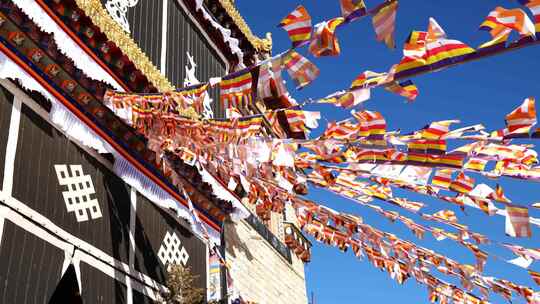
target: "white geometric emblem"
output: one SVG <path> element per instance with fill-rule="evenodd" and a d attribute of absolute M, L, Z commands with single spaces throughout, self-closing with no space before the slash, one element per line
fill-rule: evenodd
<path fill-rule="evenodd" d="M 90 217 L 93 219 L 101 218 L 102 215 L 99 204 L 97 199 L 90 197 L 96 193 L 90 175 L 84 175 L 83 170 L 81 165 L 70 165 L 71 174 L 69 171 L 67 165 L 54 165 L 58 181 L 61 186 L 67 186 L 67 191 L 63 191 L 62 193 L 66 206 L 67 212 L 74 212 L 78 222 L 83 222 L 88 220 L 88 210 L 90 213 Z"/>
<path fill-rule="evenodd" d="M 162 243 L 158 252 L 158 256 L 163 265 L 168 266 L 173 264 L 186 266 L 189 259 L 189 255 L 185 248 L 182 246 L 181 242 L 175 232 L 171 233 L 167 231 Z"/>
<path fill-rule="evenodd" d="M 105 3 L 105 7 L 110 15 L 126 32 L 130 33 L 130 26 L 126 15 L 129 8 L 136 6 L 139 0 L 109 0 Z"/>

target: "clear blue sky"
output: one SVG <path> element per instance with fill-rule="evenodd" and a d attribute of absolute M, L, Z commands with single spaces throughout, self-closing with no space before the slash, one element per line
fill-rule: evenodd
<path fill-rule="evenodd" d="M 490 131 L 504 126 L 504 116 L 529 96 L 540 98 L 540 87 L 538 76 L 540 69 L 540 45 L 423 76 L 414 79 L 421 94 L 413 105 L 404 103 L 404 99 L 380 89 L 373 90 L 371 99 L 366 105 L 367 109 L 380 111 L 386 118 L 390 129 L 417 130 L 433 120 L 460 119 L 463 126 L 482 122 Z M 299 92 L 290 87 L 291 94 L 298 100 L 310 97 L 321 97 L 336 90 L 348 87 L 353 79 L 364 70 L 385 71 L 400 60 L 402 45 L 411 30 L 426 30 L 429 17 L 434 17 L 452 39 L 457 39 L 475 47 L 488 40 L 489 33 L 476 30 L 487 14 L 498 5 L 508 8 L 518 7 L 517 1 L 498 0 L 451 1 L 402 0 L 398 11 L 396 37 L 397 49 L 392 51 L 376 41 L 371 21 L 366 18 L 337 30 L 343 53 L 339 57 L 310 58 L 321 70 L 321 76 L 304 90 Z M 367 261 L 358 261 L 350 251 L 344 254 L 333 248 L 322 245 L 314 241 L 312 261 L 306 267 L 308 293 L 314 292 L 316 303 L 428 303 L 427 290 L 412 279 L 400 287 L 387 274 L 376 269 Z M 275 54 L 291 46 L 286 33 L 275 25 L 299 4 L 303 4 L 309 11 L 315 23 L 340 15 L 339 0 L 278 0 L 272 1 L 236 0 L 240 11 L 256 34 L 263 37 L 266 32 L 272 32 Z M 400 223 L 394 224 L 354 203 L 317 189 L 311 189 L 311 198 L 335 209 L 361 215 L 366 222 L 378 228 L 392 232 L 403 238 L 433 249 L 463 263 L 474 264 L 474 257 L 470 252 L 448 240 L 437 242 L 429 234 L 420 242 Z M 504 218 L 487 216 L 469 208 L 466 214 L 444 202 L 396 190 L 394 194 L 420 200 L 429 205 L 423 212 L 432 213 L 442 209 L 453 209 L 462 223 L 494 240 L 511 242 L 534 248 L 540 247 L 540 229 L 533 227 L 533 238 L 529 240 L 508 238 L 504 234 Z M 497 246 L 483 246 L 487 251 L 499 257 L 489 259 L 484 274 L 513 280 L 540 290 L 524 270 L 500 260 L 513 258 L 512 253 Z M 540 184 L 502 179 L 508 197 L 516 203 L 530 206 L 534 202 L 540 202 Z M 327 120 L 337 120 L 350 116 L 348 111 L 325 105 L 309 107 L 320 111 Z M 416 216 L 401 210 L 396 211 L 421 223 L 428 224 Z M 502 298 L 492 295 L 491 303 L 505 303 Z M 495 187 L 495 182 L 475 176 L 478 180 Z M 365 0 L 369 8 L 383 0 Z M 540 218 L 540 212 L 531 209 L 529 214 Z M 540 272 L 540 261 L 530 267 Z M 381 202 L 381 205 L 389 210 L 395 209 Z M 305 47 L 301 53 L 307 54 Z"/>

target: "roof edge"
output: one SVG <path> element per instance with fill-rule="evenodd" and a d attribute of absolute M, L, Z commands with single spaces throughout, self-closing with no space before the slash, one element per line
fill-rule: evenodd
<path fill-rule="evenodd" d="M 220 5 L 222 6 L 228 15 L 229 15 L 236 25 L 247 39 L 257 52 L 261 52 L 270 53 L 272 49 L 272 41 L 270 33 L 267 33 L 266 38 L 261 38 L 254 35 L 249 26 L 236 7 L 233 0 L 219 0 Z"/>
<path fill-rule="evenodd" d="M 135 41 L 124 31 L 119 24 L 112 19 L 99 0 L 74 0 L 77 5 L 92 21 L 97 27 L 101 29 L 108 39 L 117 45 L 118 47 L 148 79 L 160 92 L 174 91 L 174 87 L 171 83 L 157 68 L 150 60 L 147 56 L 139 47 Z M 107 29 L 106 31 L 102 29 Z"/>

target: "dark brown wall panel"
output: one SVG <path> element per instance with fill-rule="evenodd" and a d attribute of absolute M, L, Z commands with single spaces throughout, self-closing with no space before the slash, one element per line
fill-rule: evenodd
<path fill-rule="evenodd" d="M 136 290 L 133 290 L 133 303 L 140 304 L 154 304 L 155 302 L 153 300 L 141 293 Z"/>
<path fill-rule="evenodd" d="M 118 281 L 103 273 L 99 270 L 82 262 L 80 263 L 82 292 L 81 295 L 83 299 L 83 303 L 102 304 L 107 304 L 112 303 L 119 304 L 123 304 L 127 303 L 126 294 L 126 286 L 122 284 Z"/>
<path fill-rule="evenodd" d="M 178 3 L 179 0 L 168 0 L 168 19 L 167 42 L 167 76 L 174 85 L 179 88 L 183 87 L 186 74 L 184 69 L 188 63 L 188 58 L 186 52 L 189 52 L 197 65 L 196 72 L 197 79 L 202 82 L 206 82 L 212 77 L 220 77 L 226 75 L 226 65 L 206 39 L 201 32 Z M 212 107 L 216 117 L 223 117 L 224 112 L 219 103 L 219 88 L 216 87 L 209 90 L 209 94 L 213 100 Z"/>
<path fill-rule="evenodd" d="M 191 54 L 197 64 L 197 70 L 196 75 L 199 81 L 206 82 L 212 77 L 220 77 L 226 74 L 226 65 L 207 41 L 202 33 L 192 21 L 176 0 L 139 0 L 135 6 L 127 9 L 127 19 L 130 25 L 131 36 L 151 60 L 158 69 L 162 70 L 161 63 L 162 30 L 163 10 L 163 1 L 167 1 L 167 42 L 166 75 L 173 85 L 179 88 L 184 87 L 185 67 L 188 62 L 187 51 Z M 214 101 L 213 106 L 214 113 L 222 113 L 219 103 L 219 88 L 210 89 L 210 95 Z M 108 0 L 102 0 L 103 6 Z"/>
<path fill-rule="evenodd" d="M 226 72 L 225 65 L 211 46 L 206 40 L 195 24 L 193 24 L 176 0 L 168 0 L 168 6 L 167 54 L 167 76 L 174 85 L 178 87 L 182 87 L 186 75 L 185 70 L 188 60 L 186 52 L 189 52 L 197 65 L 196 74 L 199 81 L 203 82 L 207 81 L 212 77 L 219 77 L 225 75 Z M 217 88 L 211 90 L 211 96 L 216 102 L 219 96 Z"/>
<path fill-rule="evenodd" d="M 135 6 L 127 9 L 127 12 L 126 16 L 130 27 L 130 35 L 138 44 L 142 51 L 146 53 L 149 58 L 158 69 L 160 68 L 161 49 L 161 45 L 162 12 L 162 6 L 163 0 L 139 0 Z M 101 0 L 104 7 L 108 0 Z"/>
<path fill-rule="evenodd" d="M 8 138 L 9 129 L 13 100 L 13 95 L 0 85 L 0 165 L 0 182 L 0 186 L 3 182 L 3 177 L 4 171 L 3 169 L 5 161 L 5 156 Z"/>
<path fill-rule="evenodd" d="M 30 207 L 51 220 L 54 224 L 121 261 L 128 263 L 129 228 L 130 196 L 127 186 L 116 176 L 94 158 L 64 136 L 24 104 L 22 109 L 19 138 L 15 163 L 13 190 L 13 196 Z M 60 185 L 54 165 L 66 165 L 69 170 L 71 165 L 81 165 L 84 175 L 90 176 L 95 193 L 89 195 L 91 199 L 97 199 L 102 216 L 92 219 L 91 214 L 87 209 L 88 220 L 79 222 L 75 212 L 69 212 L 62 193 L 68 190 L 68 185 Z M 75 175 L 71 170 L 70 175 Z"/>
<path fill-rule="evenodd" d="M 187 266 L 191 267 L 193 273 L 200 276 L 195 285 L 202 288 L 206 288 L 206 267 L 207 263 L 206 254 L 206 247 L 204 243 L 185 228 L 181 226 L 172 214 L 161 209 L 152 204 L 149 200 L 138 194 L 137 201 L 137 211 L 135 236 L 135 240 L 137 248 L 135 256 L 135 269 L 144 273 L 161 283 L 165 283 L 165 278 L 166 268 L 161 262 L 158 255 L 160 248 L 167 233 L 172 234 L 176 234 L 181 243 L 189 255 Z"/>
<path fill-rule="evenodd" d="M 47 303 L 61 277 L 61 272 L 64 259 L 64 252 L 20 228 L 6 219 L 4 227 L 3 239 L 0 248 L 0 303 L 10 303 L 43 304 Z"/>
<path fill-rule="evenodd" d="M 135 7 L 128 9 L 127 17 L 130 23 L 131 35 L 138 43 L 140 47 L 147 55 L 158 69 L 161 69 L 160 63 L 161 61 L 161 47 L 162 41 L 161 37 L 162 19 L 163 17 L 162 12 L 163 0 L 139 0 L 137 5 Z"/>

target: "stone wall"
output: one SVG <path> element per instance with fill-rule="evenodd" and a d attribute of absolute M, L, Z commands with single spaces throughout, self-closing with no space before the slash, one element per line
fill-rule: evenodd
<path fill-rule="evenodd" d="M 259 304 L 277 304 L 281 303 L 292 304 L 304 304 L 308 302 L 307 297 L 303 262 L 298 259 L 295 254 L 291 252 L 292 264 L 281 255 L 245 221 L 234 223 L 227 223 L 225 229 L 226 259 L 231 268 L 231 276 L 234 282 L 234 286 L 240 293 L 245 300 L 253 301 Z"/>

